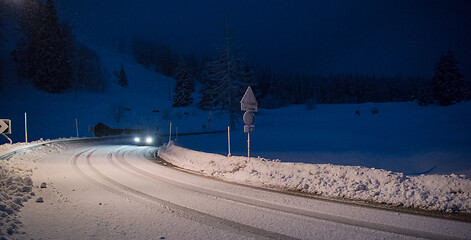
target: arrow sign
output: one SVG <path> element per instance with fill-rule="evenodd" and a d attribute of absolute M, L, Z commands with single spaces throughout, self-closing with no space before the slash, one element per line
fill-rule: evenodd
<path fill-rule="evenodd" d="M 0 133 L 11 134 L 11 130 L 10 126 L 11 124 L 11 120 L 7 119 L 0 119 Z"/>
<path fill-rule="evenodd" d="M 246 111 L 257 112 L 258 103 L 252 90 L 250 86 L 249 86 L 246 91 L 241 101 L 240 100 L 241 105 L 241 109 L 242 111 Z"/>

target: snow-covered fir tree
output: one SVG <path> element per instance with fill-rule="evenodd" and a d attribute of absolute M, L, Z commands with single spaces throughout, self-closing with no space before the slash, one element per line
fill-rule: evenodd
<path fill-rule="evenodd" d="M 230 124 L 232 129 L 234 129 L 236 113 L 240 111 L 239 104 L 240 100 L 249 84 L 250 83 L 254 82 L 252 76 L 254 76 L 247 64 L 242 62 L 239 55 L 235 51 L 233 45 L 233 40 L 226 23 L 224 43 L 220 48 L 219 54 L 213 61 L 209 61 L 206 66 L 206 83 L 202 92 L 202 99 L 198 105 L 203 108 L 212 108 L 213 106 L 229 112 L 230 116 Z"/>
<path fill-rule="evenodd" d="M 119 74 L 119 78 L 118 82 L 121 87 L 126 87 L 128 86 L 128 82 L 124 67 L 122 64 L 121 67 Z"/>
<path fill-rule="evenodd" d="M 435 100 L 437 100 L 440 105 L 445 106 L 453 104 L 461 101 L 465 99 L 465 94 L 466 89 L 463 77 L 458 67 L 458 63 L 454 56 L 453 52 L 449 51 L 448 53 L 441 56 L 436 66 L 435 70 L 435 74 L 433 78 L 433 96 Z"/>
<path fill-rule="evenodd" d="M 194 92 L 193 80 L 189 73 L 187 65 L 183 62 L 180 62 L 180 63 L 177 69 L 177 73 L 175 77 L 176 81 L 176 83 L 174 91 L 175 92 L 174 97 L 174 102 L 172 106 L 175 107 L 184 107 L 189 105 L 193 103 L 193 99 L 190 95 Z"/>
<path fill-rule="evenodd" d="M 53 0 L 48 0 L 44 3 L 32 0 L 27 0 L 23 6 L 23 13 L 19 19 L 19 27 L 24 37 L 18 44 L 13 54 L 15 60 L 20 66 L 19 70 L 21 76 L 31 79 L 32 83 L 37 89 L 53 93 L 61 93 L 71 87 L 72 71 L 71 65 L 72 47 L 70 32 L 60 25 L 54 5 Z"/>
<path fill-rule="evenodd" d="M 203 72 L 201 77 L 204 85 L 201 89 L 200 91 L 201 97 L 200 101 L 198 103 L 198 107 L 204 110 L 212 110 L 216 109 L 217 104 L 216 103 L 216 91 L 215 89 L 218 83 L 215 78 L 210 78 L 213 74 L 210 68 L 206 68 Z"/>

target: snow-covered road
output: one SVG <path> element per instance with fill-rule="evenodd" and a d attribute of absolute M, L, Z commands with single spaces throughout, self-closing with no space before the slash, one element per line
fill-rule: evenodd
<path fill-rule="evenodd" d="M 420 238 L 441 239 L 471 239 L 471 224 L 467 223 L 402 213 L 360 206 L 291 195 L 229 183 L 176 169 L 154 159 L 156 148 L 119 145 L 94 146 L 90 145 L 80 145 L 62 152 L 49 155 L 37 161 L 32 178 L 35 184 L 45 182 L 48 187 L 35 189 L 36 196 L 44 199 L 43 203 L 29 201 L 21 211 L 20 216 L 25 228 L 24 238 L 63 239 L 240 239 L 248 238 L 267 239 L 375 239 L 381 238 L 396 239 Z"/>

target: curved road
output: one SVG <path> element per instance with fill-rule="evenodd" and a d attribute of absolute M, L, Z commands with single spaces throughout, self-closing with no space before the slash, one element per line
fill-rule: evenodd
<path fill-rule="evenodd" d="M 101 239 L 151 238 L 170 239 L 243 239 L 247 238 L 264 239 L 407 239 L 417 238 L 438 239 L 471 239 L 471 224 L 454 221 L 421 216 L 290 195 L 228 183 L 169 167 L 153 158 L 156 148 L 144 147 L 107 145 L 109 146 L 80 146 L 39 161 L 35 182 L 46 181 L 51 187 L 39 193 L 54 199 L 50 205 L 41 205 L 45 213 L 51 213 L 50 217 L 40 218 L 34 215 L 34 206 L 26 206 L 23 216 L 27 232 L 32 236 L 65 238 L 82 237 Z"/>

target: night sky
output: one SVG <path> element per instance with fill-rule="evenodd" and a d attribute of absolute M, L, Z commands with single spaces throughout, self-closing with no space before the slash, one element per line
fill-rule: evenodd
<path fill-rule="evenodd" d="M 307 73 L 318 74 L 341 73 L 359 73 L 391 76 L 396 74 L 431 77 L 434 71 L 434 67 L 440 55 L 450 50 L 454 51 L 463 73 L 468 80 L 471 75 L 471 0 L 362 0 L 358 1 L 336 0 L 321 1 L 313 0 L 232 0 L 174 0 L 170 1 L 150 0 L 82 0 L 78 1 L 56 0 L 56 6 L 61 20 L 68 20 L 72 25 L 76 36 L 84 41 L 116 46 L 120 39 L 130 39 L 134 36 L 144 36 L 169 45 L 181 53 L 214 56 L 218 45 L 222 41 L 226 17 L 235 36 L 236 43 L 247 60 L 256 68 L 270 68 L 282 73 Z"/>

